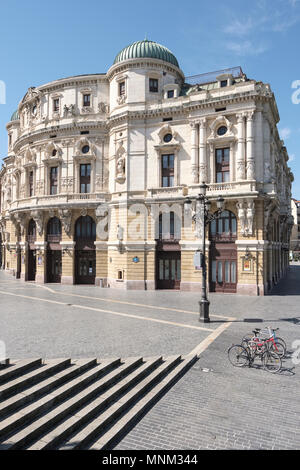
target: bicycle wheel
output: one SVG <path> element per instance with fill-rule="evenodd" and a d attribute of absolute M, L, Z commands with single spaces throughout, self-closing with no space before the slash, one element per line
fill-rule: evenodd
<path fill-rule="evenodd" d="M 243 346 L 239 345 L 234 345 L 228 349 L 228 356 L 229 360 L 233 366 L 238 367 L 242 367 L 246 365 L 249 361 L 249 356 L 246 349 Z"/>
<path fill-rule="evenodd" d="M 270 343 L 270 351 L 277 353 L 281 358 L 285 356 L 286 352 L 286 349 L 283 343 L 281 343 L 281 341 L 276 340 L 275 343 Z"/>
<path fill-rule="evenodd" d="M 271 373 L 275 373 L 281 370 L 282 364 L 281 358 L 277 353 L 270 350 L 267 350 L 262 356 L 262 360 L 263 368 L 269 372 Z"/>
<path fill-rule="evenodd" d="M 287 348 L 286 343 L 281 337 L 276 336 L 275 339 L 276 344 L 278 342 L 280 342 L 284 347 L 286 352 Z"/>

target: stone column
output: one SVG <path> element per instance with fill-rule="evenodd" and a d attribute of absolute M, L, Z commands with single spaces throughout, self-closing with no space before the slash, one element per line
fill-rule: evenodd
<path fill-rule="evenodd" d="M 204 117 L 202 120 L 201 118 L 199 125 L 200 138 L 199 149 L 200 153 L 199 172 L 199 182 L 201 183 L 203 182 L 207 182 L 207 169 L 206 148 L 206 120 Z"/>
<path fill-rule="evenodd" d="M 237 181 L 241 181 L 245 179 L 245 118 L 245 114 L 243 113 L 237 115 L 238 125 L 238 145 L 237 149 L 236 170 L 236 177 Z"/>
<path fill-rule="evenodd" d="M 215 161 L 214 146 L 211 142 L 209 145 L 209 149 L 210 155 L 209 157 L 210 161 L 210 181 L 207 182 L 211 183 L 215 183 L 216 182 L 215 165 Z"/>
<path fill-rule="evenodd" d="M 192 182 L 194 183 L 199 183 L 198 176 L 199 159 L 198 154 L 198 125 L 195 121 L 190 123 L 191 129 L 191 155 L 192 177 Z"/>
<path fill-rule="evenodd" d="M 263 122 L 263 138 L 264 143 L 263 156 L 264 156 L 263 160 L 264 182 L 268 182 L 270 181 L 271 173 L 271 152 L 270 131 L 270 127 L 269 122 L 266 116 Z"/>
<path fill-rule="evenodd" d="M 247 113 L 247 168 L 247 180 L 255 180 L 255 164 L 253 148 L 254 148 L 253 124 L 254 115 L 254 111 L 250 111 L 252 112 Z"/>

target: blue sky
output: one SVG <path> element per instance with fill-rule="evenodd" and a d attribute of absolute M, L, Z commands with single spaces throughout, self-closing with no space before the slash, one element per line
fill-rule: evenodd
<path fill-rule="evenodd" d="M 237 0 L 216 1 L 191 0 L 186 3 L 175 0 L 153 0 L 147 3 L 136 0 L 119 1 L 80 0 L 26 0 L 12 0 L 1 3 L 0 52 L 0 80 L 6 83 L 6 104 L 0 104 L 0 156 L 5 158 L 7 150 L 7 138 L 5 126 L 29 86 L 37 86 L 55 79 L 79 74 L 106 72 L 111 65 L 116 54 L 125 46 L 137 40 L 147 38 L 163 44 L 173 52 L 186 76 L 213 71 L 237 65 L 241 65 L 248 77 L 269 83 L 275 94 L 281 119 L 278 127 L 287 147 L 290 158 L 289 164 L 294 174 L 293 197 L 300 199 L 300 16 L 300 0 L 256 0 L 249 2 Z"/>

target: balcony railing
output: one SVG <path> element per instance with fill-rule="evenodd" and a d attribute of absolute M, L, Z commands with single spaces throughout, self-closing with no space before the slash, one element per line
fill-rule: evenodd
<path fill-rule="evenodd" d="M 66 204 L 70 202 L 95 201 L 101 201 L 105 200 L 106 193 L 77 193 L 73 194 L 59 194 L 55 195 L 35 196 L 15 201 L 10 205 L 10 210 L 39 206 L 50 206 L 57 205 Z"/>

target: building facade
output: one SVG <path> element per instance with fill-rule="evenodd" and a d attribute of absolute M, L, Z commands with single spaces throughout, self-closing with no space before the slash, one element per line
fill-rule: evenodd
<path fill-rule="evenodd" d="M 296 259 L 300 259 L 300 201 L 293 198 L 291 200 L 291 213 L 293 217 L 294 221 L 294 224 L 291 232 L 290 243 L 290 249 L 292 258 Z"/>
<path fill-rule="evenodd" d="M 289 262 L 289 245 L 291 226 L 291 184 L 293 176 L 287 164 L 288 155 L 277 129 L 279 116 L 274 95 L 269 85 L 246 77 L 240 68 L 186 78 L 180 68 L 177 59 L 168 49 L 152 41 L 143 40 L 122 49 L 107 73 L 69 77 L 40 86 L 29 88 L 7 126 L 8 138 L 8 152 L 0 172 L 2 268 L 27 281 L 94 284 L 98 286 L 132 289 L 167 289 L 200 290 L 201 272 L 194 263 L 194 256 L 199 247 L 200 228 L 184 210 L 184 199 L 197 197 L 201 183 L 206 181 L 212 212 L 216 210 L 216 198 L 222 195 L 226 206 L 221 218 L 206 228 L 209 291 L 264 295 L 284 274 Z"/>

